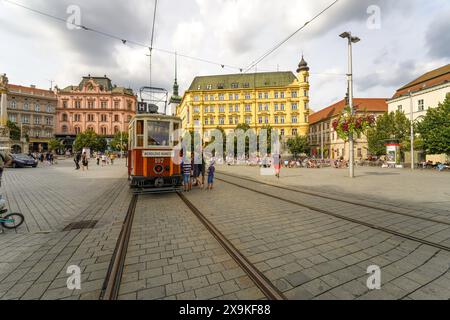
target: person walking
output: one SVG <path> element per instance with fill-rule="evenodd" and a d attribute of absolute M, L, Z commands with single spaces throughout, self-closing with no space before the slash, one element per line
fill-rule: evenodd
<path fill-rule="evenodd" d="M 190 192 L 192 188 L 191 175 L 191 167 L 192 169 L 191 163 L 185 162 L 183 164 L 183 171 L 184 187 L 184 191 L 186 192 Z"/>
<path fill-rule="evenodd" d="M 102 162 L 102 167 L 106 166 L 107 164 L 107 158 L 105 154 L 102 154 L 101 158 Z"/>
<path fill-rule="evenodd" d="M 275 174 L 278 179 L 280 178 L 280 174 L 282 162 L 281 155 L 277 154 L 274 155 L 273 163 L 275 171 Z"/>
<path fill-rule="evenodd" d="M 208 185 L 207 190 L 212 190 L 214 185 L 215 167 L 215 163 L 216 162 L 212 161 L 208 169 Z"/>
<path fill-rule="evenodd" d="M 75 155 L 74 160 L 76 166 L 75 170 L 80 170 L 81 153 L 82 152 L 77 152 Z"/>
<path fill-rule="evenodd" d="M 97 165 L 98 167 L 100 164 L 100 153 L 97 153 L 96 157 Z"/>
<path fill-rule="evenodd" d="M 89 162 L 86 152 L 84 152 L 82 156 L 82 171 L 87 171 L 89 170 L 88 166 Z"/>

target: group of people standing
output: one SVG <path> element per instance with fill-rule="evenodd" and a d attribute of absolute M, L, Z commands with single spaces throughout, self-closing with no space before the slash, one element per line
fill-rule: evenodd
<path fill-rule="evenodd" d="M 216 161 L 212 160 L 209 165 L 206 169 L 206 162 L 202 156 L 201 163 L 196 163 L 195 160 L 194 154 L 192 154 L 191 161 L 186 161 L 181 164 L 181 168 L 183 176 L 183 183 L 185 192 L 190 192 L 194 186 L 201 187 L 199 188 L 204 189 L 205 183 L 205 178 L 207 174 L 207 190 L 212 190 L 214 184 L 215 166 L 215 162 Z"/>
<path fill-rule="evenodd" d="M 80 170 L 81 168 L 84 172 L 89 170 L 89 157 L 86 152 L 77 152 L 75 155 L 74 159 L 75 165 L 75 170 Z M 114 154 L 110 154 L 108 155 L 104 153 L 102 154 L 100 153 L 96 153 L 94 157 L 95 157 L 97 166 L 101 166 L 103 167 L 109 165 L 113 165 L 114 163 L 115 158 L 116 158 Z M 81 162 L 81 167 L 80 165 Z"/>
<path fill-rule="evenodd" d="M 76 166 L 75 170 L 79 170 L 82 169 L 82 171 L 88 171 L 89 169 L 89 159 L 86 152 L 78 152 L 75 154 L 74 161 Z M 81 167 L 80 165 L 80 161 L 82 165 Z"/>
<path fill-rule="evenodd" d="M 51 165 L 55 164 L 55 161 L 53 152 L 47 151 L 48 152 L 44 152 L 38 153 L 39 152 L 30 153 L 27 155 L 37 160 L 42 163 L 44 163 L 44 161 L 47 165 Z"/>

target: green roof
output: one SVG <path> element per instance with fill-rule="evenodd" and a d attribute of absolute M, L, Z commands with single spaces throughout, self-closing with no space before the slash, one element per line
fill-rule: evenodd
<path fill-rule="evenodd" d="M 196 77 L 193 81 L 188 91 L 223 90 L 238 89 L 250 89 L 268 87 L 287 86 L 293 83 L 296 78 L 292 71 L 286 72 L 272 72 L 260 73 L 238 74 L 207 76 Z"/>

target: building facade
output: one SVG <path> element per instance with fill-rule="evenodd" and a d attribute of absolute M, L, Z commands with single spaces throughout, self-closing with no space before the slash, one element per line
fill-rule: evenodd
<path fill-rule="evenodd" d="M 303 57 L 295 76 L 292 72 L 280 72 L 210 76 L 196 77 L 177 108 L 176 114 L 182 119 L 183 129 L 189 131 L 196 129 L 204 132 L 207 140 L 210 132 L 220 126 L 227 133 L 234 131 L 238 124 L 247 124 L 258 133 L 261 128 L 269 126 L 278 130 L 282 137 L 286 137 L 298 135 L 307 135 L 308 131 L 309 97 L 309 68 Z"/>
<path fill-rule="evenodd" d="M 47 90 L 39 89 L 34 86 L 27 87 L 13 84 L 8 84 L 7 100 L 8 120 L 16 124 L 21 130 L 22 139 L 17 141 L 13 141 L 11 147 L 13 152 L 19 153 L 24 152 L 38 152 L 47 151 L 49 142 L 54 136 L 55 120 L 56 114 L 57 98 L 54 92 Z M 25 137 L 29 144 L 26 148 L 24 145 Z"/>
<path fill-rule="evenodd" d="M 346 99 L 344 99 L 328 107 L 309 116 L 309 142 L 311 146 L 311 151 L 313 155 L 319 158 L 330 159 L 338 159 L 342 157 L 348 161 L 349 159 L 349 143 L 339 138 L 332 125 L 333 121 L 336 120 L 348 104 Z M 387 112 L 388 110 L 386 99 L 362 98 L 354 98 L 354 106 L 356 114 L 362 114 L 366 113 L 375 115 L 377 117 Z M 362 159 L 365 160 L 369 156 L 367 139 L 365 136 L 355 137 L 354 152 L 354 156 L 356 160 Z"/>
<path fill-rule="evenodd" d="M 136 112 L 137 99 L 132 90 L 130 89 L 115 86 L 108 77 L 84 77 L 78 86 L 70 86 L 61 90 L 57 89 L 58 99 L 58 103 L 56 113 L 56 136 L 70 149 L 77 134 L 84 132 L 91 129 L 99 135 L 110 138 L 119 132 L 123 132 L 128 131 L 128 124 Z"/>
<path fill-rule="evenodd" d="M 407 118 L 411 120 L 411 108 L 412 110 L 412 118 L 415 121 L 425 116 L 429 108 L 435 108 L 445 100 L 446 96 L 450 95 L 450 64 L 432 71 L 425 74 L 396 91 L 395 95 L 388 101 L 389 112 L 401 111 L 404 112 Z"/>

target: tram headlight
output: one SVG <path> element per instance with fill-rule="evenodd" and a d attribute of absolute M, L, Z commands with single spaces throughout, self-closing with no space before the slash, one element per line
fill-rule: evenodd
<path fill-rule="evenodd" d="M 161 165 L 156 165 L 154 168 L 154 172 L 157 174 L 162 174 L 164 170 L 164 167 Z"/>

